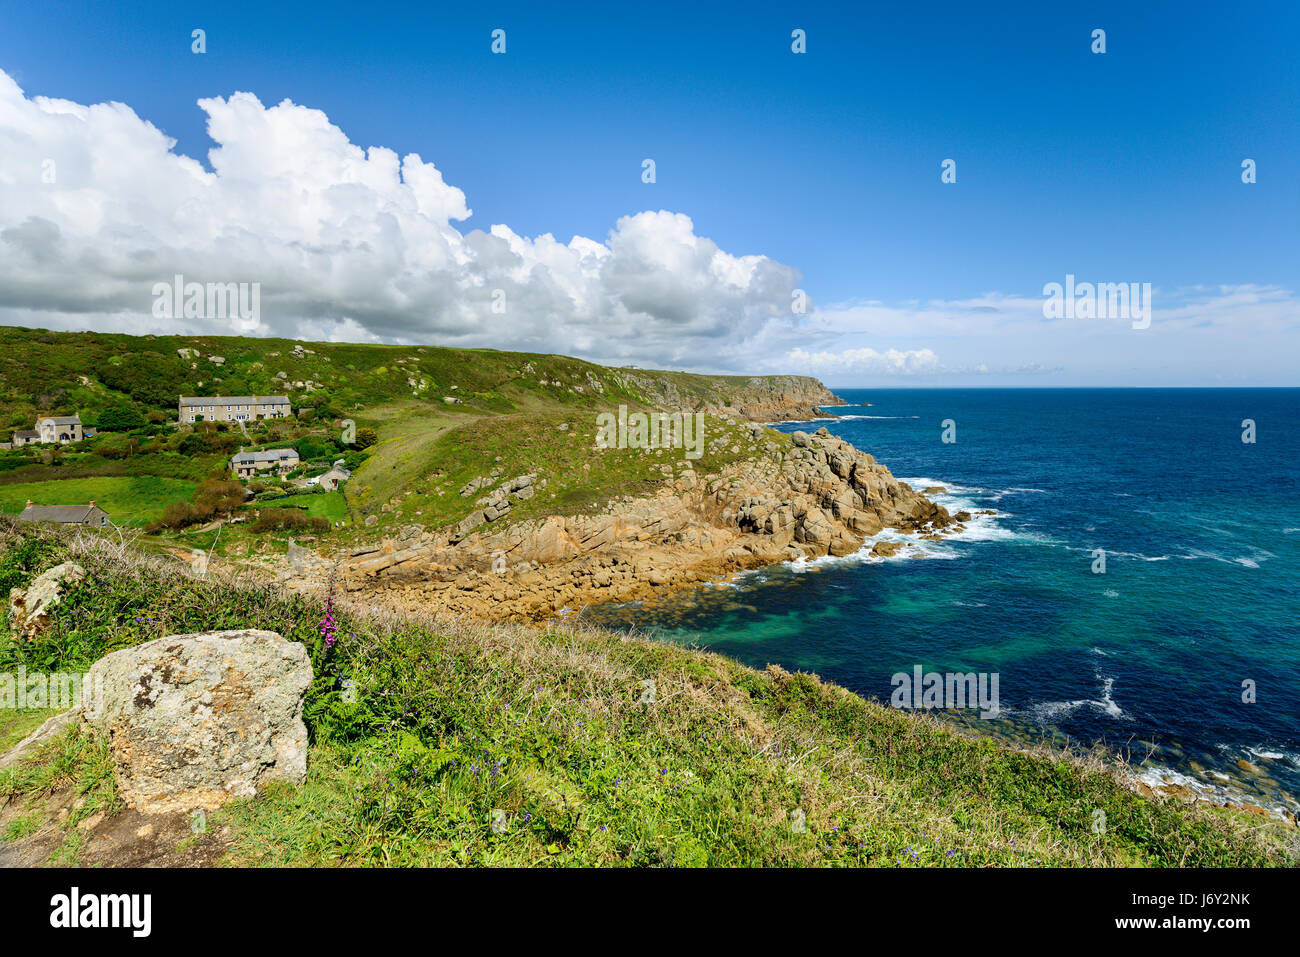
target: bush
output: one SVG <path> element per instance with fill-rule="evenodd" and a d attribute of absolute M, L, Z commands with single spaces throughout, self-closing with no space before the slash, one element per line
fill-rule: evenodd
<path fill-rule="evenodd" d="M 359 428 L 356 433 L 354 445 L 357 450 L 364 450 L 375 444 L 378 440 L 376 431 L 372 428 Z"/>
<path fill-rule="evenodd" d="M 21 539 L 15 544 L 11 544 L 6 551 L 0 554 L 0 594 L 8 596 L 11 588 L 26 587 L 38 569 L 55 550 L 55 542 L 41 537 L 33 536 Z"/>
<path fill-rule="evenodd" d="M 213 509 L 201 507 L 189 502 L 178 502 L 167 506 L 159 519 L 147 527 L 147 533 L 154 534 L 165 529 L 172 530 L 177 530 L 206 521 L 213 516 Z"/>
<path fill-rule="evenodd" d="M 224 479 L 207 479 L 197 487 L 194 498 L 195 504 L 201 507 L 210 506 L 214 512 L 227 513 L 242 505 L 246 500 L 247 496 L 243 486 L 239 481 Z"/>
<path fill-rule="evenodd" d="M 315 459 L 323 459 L 331 461 L 335 458 L 340 450 L 339 446 L 332 440 L 323 437 L 310 435 L 299 439 L 292 444 L 298 453 L 301 460 L 305 462 Z"/>
<path fill-rule="evenodd" d="M 148 526 L 147 530 L 151 535 L 165 529 L 177 530 L 227 515 L 245 502 L 247 497 L 241 483 L 232 480 L 209 478 L 201 482 L 196 489 L 193 501 L 174 503 L 166 507 L 160 519 Z"/>
<path fill-rule="evenodd" d="M 106 409 L 100 414 L 97 424 L 97 429 L 101 431 L 126 432 L 143 427 L 147 424 L 143 415 L 135 407 L 123 405 Z"/>
<path fill-rule="evenodd" d="M 329 530 L 330 524 L 326 518 L 311 517 L 299 509 L 282 509 L 268 508 L 261 511 L 257 519 L 251 527 L 253 532 L 282 531 L 301 531 L 324 532 Z"/>

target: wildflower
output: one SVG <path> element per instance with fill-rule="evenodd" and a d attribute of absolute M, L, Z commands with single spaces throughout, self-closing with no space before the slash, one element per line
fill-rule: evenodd
<path fill-rule="evenodd" d="M 334 583 L 331 575 L 324 617 L 320 624 L 320 634 L 324 637 L 326 650 L 332 649 L 337 639 L 337 621 L 334 615 Z"/>

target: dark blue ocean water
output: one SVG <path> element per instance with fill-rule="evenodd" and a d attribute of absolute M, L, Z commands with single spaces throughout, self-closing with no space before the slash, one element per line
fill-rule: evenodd
<path fill-rule="evenodd" d="M 728 586 L 682 592 L 652 607 L 637 604 L 587 609 L 584 618 L 727 654 L 748 664 L 809 670 L 868 697 L 889 701 L 892 675 L 913 670 L 998 673 L 1002 719 L 984 722 L 964 712 L 945 716 L 993 734 L 1112 746 L 1143 765 L 1143 775 L 1251 795 L 1277 805 L 1300 793 L 1300 437 L 1300 390 L 839 390 L 847 401 L 866 405 L 834 408 L 841 421 L 779 424 L 784 432 L 823 426 L 874 456 L 915 488 L 942 484 L 949 494 L 931 496 L 951 510 L 994 509 L 957 538 L 914 545 L 925 557 L 882 560 L 858 556 L 759 570 Z M 956 422 L 956 443 L 941 442 L 942 421 Z M 1245 418 L 1256 422 L 1256 443 L 1241 441 Z M 1095 549 L 1106 552 L 1105 574 L 1093 573 Z M 1254 683 L 1256 702 L 1242 702 L 1246 681 Z"/>

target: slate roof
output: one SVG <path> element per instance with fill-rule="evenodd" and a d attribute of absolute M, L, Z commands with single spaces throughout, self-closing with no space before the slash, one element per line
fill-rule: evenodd
<path fill-rule="evenodd" d="M 97 506 L 91 505 L 67 506 L 33 506 L 27 506 L 17 518 L 21 521 L 35 522 L 48 521 L 69 524 L 86 523 L 94 513 L 104 511 Z"/>
<path fill-rule="evenodd" d="M 290 400 L 287 396 L 279 395 L 272 396 L 224 396 L 190 397 L 181 396 L 179 401 L 180 406 L 235 405 L 282 404 L 288 404 Z"/>
<path fill-rule="evenodd" d="M 254 464 L 258 462 L 280 462 L 291 457 L 298 458 L 297 450 L 289 449 L 275 449 L 269 450 L 246 452 L 241 452 L 232 457 L 232 464 Z"/>

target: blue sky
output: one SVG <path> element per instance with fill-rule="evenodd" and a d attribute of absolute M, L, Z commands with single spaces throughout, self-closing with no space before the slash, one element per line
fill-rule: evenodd
<path fill-rule="evenodd" d="M 268 108 L 285 99 L 320 111 L 355 145 L 417 153 L 464 193 L 473 215 L 454 224 L 462 235 L 506 223 L 517 236 L 606 239 L 620 217 L 661 209 L 690 216 L 694 231 L 733 257 L 762 256 L 793 270 L 817 309 L 804 323 L 803 369 L 847 385 L 866 384 L 1295 384 L 1297 347 L 1295 291 L 1300 280 L 1300 6 L 1284 3 L 1202 9 L 1183 3 L 854 5 L 846 10 L 805 4 L 489 5 L 318 4 L 289 10 L 270 4 L 4 4 L 0 24 L 0 66 L 26 94 L 90 104 L 119 100 L 176 141 L 175 152 L 202 160 L 212 146 L 197 100 L 247 91 Z M 1152 282 L 1159 326 L 1162 304 L 1205 310 L 1210 322 L 1255 337 L 1238 359 L 1225 360 L 1224 337 L 1166 336 L 1158 351 L 1119 326 L 1088 349 L 1038 328 L 1025 345 L 1019 321 L 1002 330 L 957 324 L 936 313 L 992 296 L 983 314 L 1022 312 L 1068 272 L 1095 281 Z M 788 363 L 797 335 L 755 334 L 752 296 L 743 308 L 722 306 L 683 333 L 689 341 L 725 324 L 712 364 Z M 630 348 L 621 358 L 700 367 L 698 344 L 674 351 L 654 334 L 643 356 Z M 908 366 L 867 356 L 860 368 L 827 361 L 836 353 L 891 350 L 937 355 Z M 1232 310 L 1243 288 L 1268 291 L 1244 319 Z M 507 30 L 507 55 L 491 56 L 489 32 Z M 808 54 L 791 54 L 790 31 L 807 30 Z M 207 53 L 190 53 L 190 30 L 206 30 Z M 1092 29 L 1106 29 L 1106 54 L 1090 52 Z M 1242 184 L 1240 163 L 1254 158 L 1259 182 Z M 940 162 L 957 162 L 957 183 L 940 183 Z M 640 181 L 645 157 L 656 162 L 657 183 Z M 868 321 L 853 310 L 870 302 L 885 311 Z M 982 314 L 958 309 L 967 324 Z"/>

